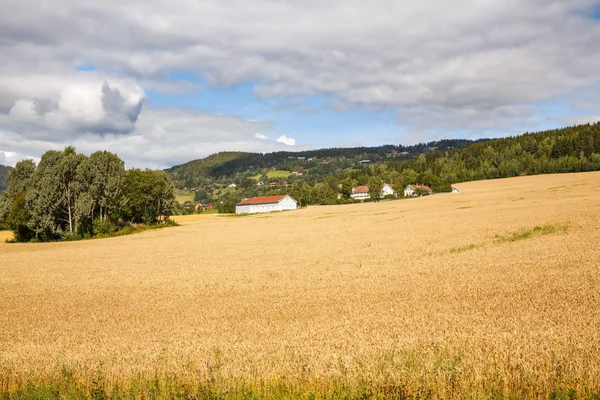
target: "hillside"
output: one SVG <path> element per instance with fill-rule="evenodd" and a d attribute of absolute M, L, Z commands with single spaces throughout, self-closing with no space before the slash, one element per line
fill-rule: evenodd
<path fill-rule="evenodd" d="M 7 186 L 7 182 L 6 179 L 11 167 L 0 165 L 0 193 L 5 190 Z"/>
<path fill-rule="evenodd" d="M 242 177 L 248 177 L 263 174 L 272 169 L 287 171 L 309 171 L 312 180 L 338 173 L 345 169 L 360 167 L 359 161 L 367 160 L 371 163 L 383 162 L 391 160 L 405 160 L 410 159 L 420 154 L 438 150 L 446 150 L 465 147 L 474 143 L 486 141 L 485 139 L 477 141 L 462 139 L 455 140 L 444 140 L 420 144 L 412 146 L 401 146 L 387 145 L 376 147 L 335 148 L 312 150 L 296 152 L 251 153 L 243 152 L 221 152 L 202 159 L 191 161 L 165 170 L 172 178 L 178 187 L 197 187 L 216 182 L 226 183 L 237 177 L 238 182 Z"/>
<path fill-rule="evenodd" d="M 485 179 L 503 178 L 524 175 L 531 175 L 552 173 L 581 172 L 600 170 L 600 123 L 580 125 L 534 133 L 527 133 L 518 136 L 498 139 L 473 144 L 465 148 L 445 151 L 438 151 L 423 155 L 411 160 L 389 163 L 390 167 L 399 172 L 411 171 L 437 177 L 443 181 L 451 183 Z"/>

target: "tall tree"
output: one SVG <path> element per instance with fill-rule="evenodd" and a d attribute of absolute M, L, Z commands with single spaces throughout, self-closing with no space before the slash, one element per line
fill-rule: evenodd
<path fill-rule="evenodd" d="M 378 201 L 381 197 L 381 192 L 383 188 L 384 183 L 382 179 L 378 176 L 373 176 L 369 178 L 368 182 L 369 192 L 370 198 L 374 201 Z"/>

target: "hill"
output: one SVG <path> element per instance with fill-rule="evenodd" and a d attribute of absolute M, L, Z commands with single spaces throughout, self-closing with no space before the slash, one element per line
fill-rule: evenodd
<path fill-rule="evenodd" d="M 313 181 L 323 177 L 338 173 L 345 169 L 361 167 L 360 161 L 367 160 L 371 163 L 380 163 L 395 159 L 402 160 L 410 159 L 420 154 L 438 150 L 446 150 L 465 147 L 474 143 L 486 141 L 486 139 L 475 141 L 463 139 L 437 141 L 410 146 L 401 146 L 387 145 L 376 147 L 334 148 L 292 152 L 283 151 L 270 153 L 222 152 L 211 155 L 203 159 L 194 160 L 165 170 L 171 177 L 179 188 L 199 187 L 216 182 L 226 183 L 235 180 L 239 181 L 244 177 L 267 174 L 269 170 L 294 171 L 310 172 L 310 179 Z"/>
<path fill-rule="evenodd" d="M 600 170 L 600 123 L 580 125 L 534 133 L 527 133 L 518 136 L 498 139 L 472 144 L 466 148 L 432 152 L 413 159 L 389 164 L 389 166 L 399 172 L 412 171 L 421 174 L 438 177 L 440 180 L 451 183 L 485 179 L 503 178 L 524 175 L 531 175 L 552 173 L 581 172 Z"/>
<path fill-rule="evenodd" d="M 8 174 L 10 171 L 11 167 L 0 165 L 0 193 L 4 191 L 7 187 L 7 183 L 6 179 Z"/>
<path fill-rule="evenodd" d="M 181 227 L 116 238 L 47 245 L 1 243 L 0 338 L 0 398 L 213 398 L 226 399 L 259 398 L 542 399 L 597 399 L 599 394 L 600 354 L 598 350 L 600 277 L 598 271 L 600 226 L 597 218 L 600 199 L 600 172 L 534 176 L 461 183 L 461 192 L 400 201 L 328 207 L 310 207 L 297 211 L 235 218 L 207 215 L 181 217 Z"/>

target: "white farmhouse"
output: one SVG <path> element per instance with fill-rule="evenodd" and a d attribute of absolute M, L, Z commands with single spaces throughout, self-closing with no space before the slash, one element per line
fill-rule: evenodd
<path fill-rule="evenodd" d="M 257 197 L 244 200 L 236 204 L 236 214 L 265 213 L 275 211 L 294 210 L 298 208 L 298 202 L 288 195 L 280 195 L 278 196 Z"/>
<path fill-rule="evenodd" d="M 384 196 L 392 195 L 397 196 L 396 192 L 393 188 L 393 184 L 389 184 L 385 183 L 381 191 L 381 197 L 386 197 Z"/>
<path fill-rule="evenodd" d="M 350 197 L 356 200 L 364 201 L 370 198 L 369 191 L 369 187 L 367 186 L 359 186 L 352 189 L 352 193 Z"/>
<path fill-rule="evenodd" d="M 417 196 L 417 190 L 420 189 L 425 191 L 429 193 L 427 194 L 432 194 L 432 189 L 425 185 L 417 184 L 411 184 L 413 185 L 408 185 L 404 190 L 404 196 L 407 197 L 412 197 Z"/>

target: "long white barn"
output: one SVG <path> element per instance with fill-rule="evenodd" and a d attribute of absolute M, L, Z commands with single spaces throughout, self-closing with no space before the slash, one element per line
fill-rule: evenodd
<path fill-rule="evenodd" d="M 271 196 L 250 198 L 236 204 L 236 214 L 265 213 L 275 211 L 294 210 L 298 208 L 298 202 L 289 195 L 280 195 L 278 196 Z"/>

